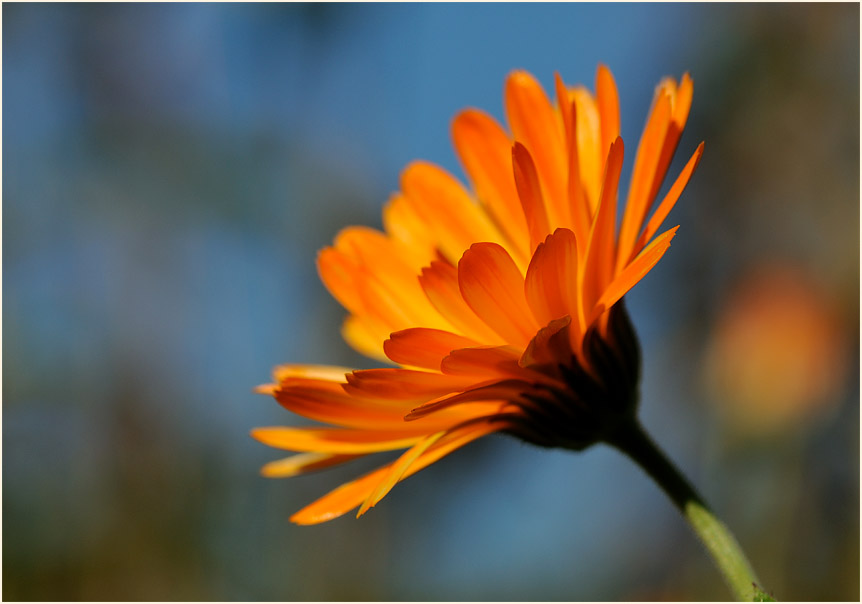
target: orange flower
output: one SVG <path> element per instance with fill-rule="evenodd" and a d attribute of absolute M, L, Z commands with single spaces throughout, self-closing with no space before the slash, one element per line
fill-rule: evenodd
<path fill-rule="evenodd" d="M 430 163 L 414 162 L 402 172 L 401 191 L 392 197 L 383 211 L 384 233 L 366 227 L 347 227 L 318 257 L 319 274 L 330 292 L 350 313 L 343 327 L 344 338 L 360 352 L 400 367 L 353 371 L 343 368 L 288 365 L 275 369 L 275 383 L 258 388 L 295 413 L 330 425 L 318 428 L 276 427 L 255 429 L 251 434 L 266 445 L 300 453 L 266 465 L 261 471 L 265 476 L 286 477 L 339 464 L 370 453 L 406 449 L 395 461 L 340 487 L 295 514 L 291 520 L 302 525 L 327 521 L 360 506 L 359 516 L 383 498 L 395 484 L 468 443 L 495 432 L 508 432 L 536 444 L 580 449 L 605 438 L 620 419 L 634 415 L 639 359 L 636 339 L 620 299 L 660 260 L 678 227 L 654 237 L 689 180 L 703 153 L 700 145 L 650 218 L 646 220 L 674 153 L 690 109 L 694 84 L 686 73 L 679 84 L 669 77 L 660 83 L 639 146 L 621 224 L 617 234 L 617 192 L 623 157 L 617 89 L 609 69 L 598 67 L 595 95 L 582 86 L 566 87 L 557 75 L 555 105 L 532 76 L 520 70 L 509 75 L 505 87 L 505 110 L 511 133 L 479 109 L 467 109 L 454 118 L 454 144 L 473 187 L 471 192 L 444 170 Z"/>

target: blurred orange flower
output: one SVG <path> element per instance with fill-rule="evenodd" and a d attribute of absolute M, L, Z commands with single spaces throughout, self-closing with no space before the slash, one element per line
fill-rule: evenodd
<path fill-rule="evenodd" d="M 468 443 L 494 432 L 508 432 L 536 444 L 580 449 L 600 440 L 615 422 L 634 413 L 639 365 L 638 345 L 620 300 L 660 260 L 678 227 L 656 234 L 689 180 L 703 153 L 701 143 L 651 217 L 647 220 L 687 119 L 693 94 L 693 82 L 686 73 L 679 83 L 668 77 L 659 84 L 639 146 L 620 226 L 617 233 L 617 195 L 623 156 L 617 88 L 609 69 L 598 67 L 594 94 L 583 86 L 567 87 L 557 75 L 555 104 L 531 75 L 519 70 L 507 77 L 504 97 L 509 133 L 485 112 L 469 108 L 455 117 L 452 129 L 455 147 L 473 187 L 471 192 L 444 170 L 430 163 L 414 162 L 403 171 L 400 189 L 383 209 L 384 233 L 366 227 L 347 227 L 318 257 L 319 274 L 332 295 L 351 313 L 343 327 L 344 338 L 360 352 L 400 367 L 353 371 L 344 368 L 289 365 L 274 370 L 275 383 L 258 387 L 293 413 L 330 425 L 317 428 L 275 427 L 255 429 L 251 435 L 267 445 L 300 453 L 265 465 L 263 475 L 285 477 L 338 464 L 370 453 L 407 449 L 397 460 L 340 487 L 291 516 L 300 525 L 327 521 L 360 506 L 359 516 L 382 499 L 395 484 Z"/>
<path fill-rule="evenodd" d="M 793 265 L 771 263 L 757 268 L 740 280 L 723 307 L 710 341 L 705 366 L 706 380 L 720 410 L 736 429 L 756 435 L 786 430 L 809 423 L 817 415 L 832 410 L 846 375 L 845 341 L 834 310 L 825 295 L 805 273 Z"/>

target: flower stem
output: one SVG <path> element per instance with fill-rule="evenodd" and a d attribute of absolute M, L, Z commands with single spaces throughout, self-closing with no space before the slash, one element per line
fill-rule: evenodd
<path fill-rule="evenodd" d="M 637 421 L 633 420 L 620 427 L 606 442 L 624 453 L 633 460 L 658 483 L 682 514 L 713 559 L 735 597 L 739 601 L 774 601 L 762 588 L 751 566 L 739 545 L 729 530 L 712 512 L 692 486 L 648 436 Z"/>

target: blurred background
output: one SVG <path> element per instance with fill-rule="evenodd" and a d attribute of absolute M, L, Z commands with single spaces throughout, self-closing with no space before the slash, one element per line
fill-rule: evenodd
<path fill-rule="evenodd" d="M 695 81 L 694 107 L 670 174 L 675 176 L 701 140 L 707 141 L 704 160 L 668 223 L 682 226 L 669 254 L 626 299 L 644 350 L 641 419 L 736 534 L 768 589 L 783 600 L 856 600 L 860 599 L 859 402 L 859 4 L 471 5 L 3 4 L 3 245 L 3 600 L 492 600 L 725 599 L 731 595 L 666 497 L 625 458 L 604 446 L 576 454 L 534 448 L 503 437 L 486 438 L 409 479 L 360 521 L 348 516 L 318 527 L 294 527 L 287 518 L 302 506 L 379 463 L 378 459 L 284 481 L 263 479 L 257 469 L 280 454 L 248 437 L 250 428 L 298 421 L 269 398 L 251 393 L 276 364 L 290 362 L 372 367 L 339 339 L 343 311 L 317 280 L 314 255 L 346 224 L 380 225 L 380 211 L 407 161 L 427 158 L 462 176 L 449 139 L 449 123 L 458 109 L 477 105 L 502 120 L 502 84 L 509 70 L 526 67 L 551 91 L 555 69 L 567 82 L 592 84 L 599 61 L 612 68 L 620 93 L 627 176 L 655 86 L 661 77 L 691 71 Z"/>

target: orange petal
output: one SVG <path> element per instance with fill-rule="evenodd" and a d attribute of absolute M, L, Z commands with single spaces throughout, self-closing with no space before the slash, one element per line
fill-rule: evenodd
<path fill-rule="evenodd" d="M 583 263 L 583 303 L 585 309 L 591 307 L 601 291 L 611 279 L 616 250 L 615 234 L 617 191 L 624 153 L 622 138 L 618 137 L 609 150 L 599 207 L 590 234 L 586 256 Z"/>
<path fill-rule="evenodd" d="M 384 228 L 386 232 L 393 241 L 400 245 L 400 249 L 407 255 L 406 259 L 414 270 L 414 274 L 418 274 L 419 269 L 435 259 L 437 252 L 437 241 L 429 232 L 426 225 L 407 199 L 402 194 L 394 194 L 384 207 L 382 217 Z"/>
<path fill-rule="evenodd" d="M 354 269 L 354 290 L 361 303 L 361 312 L 352 309 L 354 313 L 376 317 L 380 323 L 387 325 L 390 331 L 418 325 L 437 328 L 449 328 L 449 324 L 431 307 L 418 282 L 419 267 L 412 267 L 404 259 L 404 255 L 396 244 L 385 235 L 375 230 L 361 227 L 349 227 L 341 231 L 335 239 L 335 253 L 355 259 L 360 266 Z"/>
<path fill-rule="evenodd" d="M 693 81 L 690 76 L 686 71 L 682 77 L 674 99 L 673 114 L 673 121 L 679 127 L 680 131 L 684 129 L 689 114 L 693 96 Z"/>
<path fill-rule="evenodd" d="M 389 471 L 382 480 L 369 495 L 361 506 L 357 514 L 357 519 L 382 499 L 397 483 L 403 476 L 405 472 L 417 459 L 446 434 L 445 430 L 426 437 L 406 451 L 392 464 Z"/>
<path fill-rule="evenodd" d="M 511 167 L 511 140 L 505 131 L 492 117 L 476 109 L 468 109 L 457 115 L 451 127 L 455 148 L 481 202 L 485 204 L 496 223 L 514 244 L 514 252 L 526 259 L 528 254 L 529 236 L 526 223 L 516 189 Z"/>
<path fill-rule="evenodd" d="M 525 283 L 525 295 L 532 311 L 539 324 L 545 324 L 566 315 L 577 317 L 584 312 L 579 310 L 578 281 L 578 255 L 575 235 L 569 229 L 557 229 L 553 234 L 548 236 L 536 250 L 527 272 Z"/>
<path fill-rule="evenodd" d="M 290 364 L 284 364 L 276 367 L 273 371 L 273 376 L 277 382 L 283 382 L 291 378 L 303 378 L 313 380 L 321 380 L 342 383 L 346 382 L 345 375 L 353 371 L 353 369 L 343 367 L 314 365 Z"/>
<path fill-rule="evenodd" d="M 656 233 L 684 190 L 697 167 L 703 154 L 704 145 L 703 141 L 698 147 L 650 219 L 631 253 L 631 257 L 639 254 L 646 244 Z"/>
<path fill-rule="evenodd" d="M 251 436 L 260 442 L 272 447 L 300 452 L 318 452 L 340 454 L 361 454 L 400 449 L 411 446 L 418 441 L 416 435 L 407 436 L 389 431 L 359 430 L 327 428 L 309 428 L 267 427 L 251 430 Z"/>
<path fill-rule="evenodd" d="M 571 345 L 570 329 L 572 324 L 570 316 L 565 316 L 549 322 L 548 325 L 539 330 L 526 349 L 519 361 L 520 367 L 530 367 L 536 365 L 545 365 L 570 364 L 573 353 Z"/>
<path fill-rule="evenodd" d="M 348 343 L 361 352 L 375 358 L 387 358 L 382 353 L 382 343 L 391 332 L 417 325 L 448 330 L 452 326 L 431 306 L 418 281 L 418 269 L 412 269 L 402 258 L 405 254 L 384 234 L 367 228 L 351 227 L 340 232 L 333 247 L 322 250 L 318 257 L 318 268 L 322 280 L 334 297 L 355 316 L 344 324 L 343 334 Z"/>
<path fill-rule="evenodd" d="M 637 152 L 619 238 L 619 250 L 631 250 L 648 211 L 651 201 L 649 197 L 671 119 L 671 97 L 660 87 L 654 105 L 640 140 Z M 617 271 L 625 260 L 618 259 Z"/>
<path fill-rule="evenodd" d="M 397 364 L 429 369 L 439 371 L 441 362 L 452 350 L 479 345 L 478 343 L 468 338 L 449 332 L 440 330 L 423 328 L 414 328 L 392 333 L 389 339 L 384 342 L 384 349 L 388 357 Z"/>
<path fill-rule="evenodd" d="M 609 149 L 611 145 L 620 134 L 620 112 L 618 94 L 614 79 L 609 69 L 605 66 L 600 64 L 596 76 L 596 99 L 600 118 L 601 150 Z"/>
<path fill-rule="evenodd" d="M 267 463 L 261 469 L 261 475 L 270 478 L 286 478 L 327 468 L 347 462 L 362 456 L 361 455 L 345 454 L 334 454 L 314 452 L 302 453 Z"/>
<path fill-rule="evenodd" d="M 481 321 L 463 299 L 459 288 L 457 270 L 454 266 L 444 262 L 434 261 L 430 266 L 423 268 L 419 280 L 420 284 L 429 300 L 436 310 L 452 324 L 458 332 L 473 340 L 490 344 L 502 343 L 501 338 L 492 330 Z"/>
<path fill-rule="evenodd" d="M 277 388 L 273 395 L 282 406 L 291 411 L 306 418 L 339 426 L 377 430 L 392 430 L 399 431 L 404 429 L 403 415 L 415 406 L 415 400 L 402 401 L 376 400 L 351 396 L 344 391 L 340 383 L 320 381 L 303 381 L 298 384 L 294 384 Z"/>
<path fill-rule="evenodd" d="M 498 377 L 506 377 L 518 372 L 519 368 L 517 363 L 520 353 L 519 349 L 511 346 L 503 346 L 501 347 L 471 347 L 451 351 L 443 360 L 441 364 L 441 371 L 448 375 L 469 376 L 486 379 Z"/>
<path fill-rule="evenodd" d="M 370 494 L 391 469 L 391 463 L 358 479 L 341 486 L 293 515 L 291 521 L 300 525 L 316 524 L 333 519 L 359 506 Z M 404 473 L 400 478 L 403 480 L 461 447 L 483 436 L 507 428 L 506 423 L 487 421 L 468 425 L 462 428 L 451 431 L 421 455 Z"/>
<path fill-rule="evenodd" d="M 489 347 L 467 348 L 453 351 L 441 362 L 441 370 L 448 375 L 470 376 L 476 383 L 472 384 L 469 388 L 485 386 L 498 381 L 515 379 L 528 383 L 554 383 L 554 378 L 523 366 L 520 362 L 523 353 L 521 349 L 510 346 L 503 347 Z"/>
<path fill-rule="evenodd" d="M 384 354 L 383 343 L 391 332 L 390 328 L 371 317 L 354 315 L 347 318 L 342 325 L 341 334 L 345 341 L 358 352 L 364 355 L 388 363 L 388 357 Z"/>
<path fill-rule="evenodd" d="M 454 177 L 435 165 L 423 162 L 413 162 L 402 172 L 401 183 L 402 191 L 437 242 L 440 250 L 450 261 L 455 262 L 473 242 L 482 241 L 505 242 L 501 234 L 481 207 L 474 203 L 465 189 Z"/>
<path fill-rule="evenodd" d="M 394 400 L 412 400 L 433 398 L 469 387 L 471 383 L 469 379 L 458 376 L 449 376 L 438 373 L 396 368 L 385 368 L 354 371 L 346 376 L 348 384 L 344 386 L 344 391 L 352 394 Z"/>
<path fill-rule="evenodd" d="M 305 525 L 319 524 L 336 518 L 360 505 L 367 497 L 389 470 L 391 463 L 350 482 L 344 484 L 292 515 L 290 520 L 296 524 Z"/>
<path fill-rule="evenodd" d="M 590 207 L 590 215 L 594 214 L 599 201 L 605 162 L 609 148 L 602 147 L 600 114 L 596 102 L 591 93 L 585 87 L 579 86 L 571 90 L 576 108 L 575 116 L 580 180 Z"/>
<path fill-rule="evenodd" d="M 630 264 L 614 280 L 606 289 L 596 304 L 596 308 L 608 309 L 621 298 L 651 270 L 669 248 L 670 242 L 679 227 L 677 226 L 667 231 L 658 237 Z"/>
<path fill-rule="evenodd" d="M 568 177 L 568 201 L 570 206 L 571 220 L 571 228 L 575 234 L 578 246 L 578 255 L 582 256 L 585 252 L 585 247 L 592 220 L 592 208 L 581 180 L 581 173 L 578 137 L 578 116 L 577 103 L 572 100 L 566 113 L 571 113 L 568 121 L 571 125 L 568 135 L 568 150 L 569 154 Z M 557 85 L 563 87 L 561 80 Z M 565 94 L 561 90 L 559 94 Z"/>
<path fill-rule="evenodd" d="M 529 73 L 522 71 L 515 71 L 507 78 L 505 92 L 505 106 L 507 118 L 515 139 L 528 148 L 535 162 L 540 181 L 546 195 L 546 208 L 552 225 L 568 224 L 569 220 L 568 206 L 566 202 L 566 175 L 567 171 L 564 129 L 542 87 Z"/>
<path fill-rule="evenodd" d="M 508 343 L 517 346 L 526 346 L 538 328 L 524 296 L 524 280 L 516 265 L 503 247 L 492 243 L 476 243 L 465 252 L 458 265 L 458 283 L 463 298 L 478 317 Z"/>
<path fill-rule="evenodd" d="M 679 87 L 672 78 L 667 78 L 664 83 L 664 87 L 669 93 L 671 104 L 671 118 L 655 171 L 648 198 L 651 205 L 660 188 L 676 149 L 690 109 L 693 91 L 693 83 L 686 73 Z"/>
<path fill-rule="evenodd" d="M 528 226 L 530 237 L 530 251 L 532 252 L 550 230 L 548 215 L 536 169 L 529 152 L 521 143 L 516 142 L 512 149 L 512 161 L 515 181 L 519 197 Z"/>
<path fill-rule="evenodd" d="M 492 401 L 496 401 L 502 406 L 513 400 L 530 387 L 530 383 L 520 380 L 506 380 L 475 387 L 461 393 L 448 395 L 428 402 L 414 409 L 404 417 L 406 421 L 412 421 L 454 406 L 470 403 Z"/>
<path fill-rule="evenodd" d="M 358 293 L 356 277 L 361 265 L 357 259 L 350 257 L 332 247 L 323 248 L 318 254 L 317 259 L 318 272 L 322 282 L 333 297 L 343 306 L 350 311 L 355 313 L 363 311 L 362 302 Z"/>

